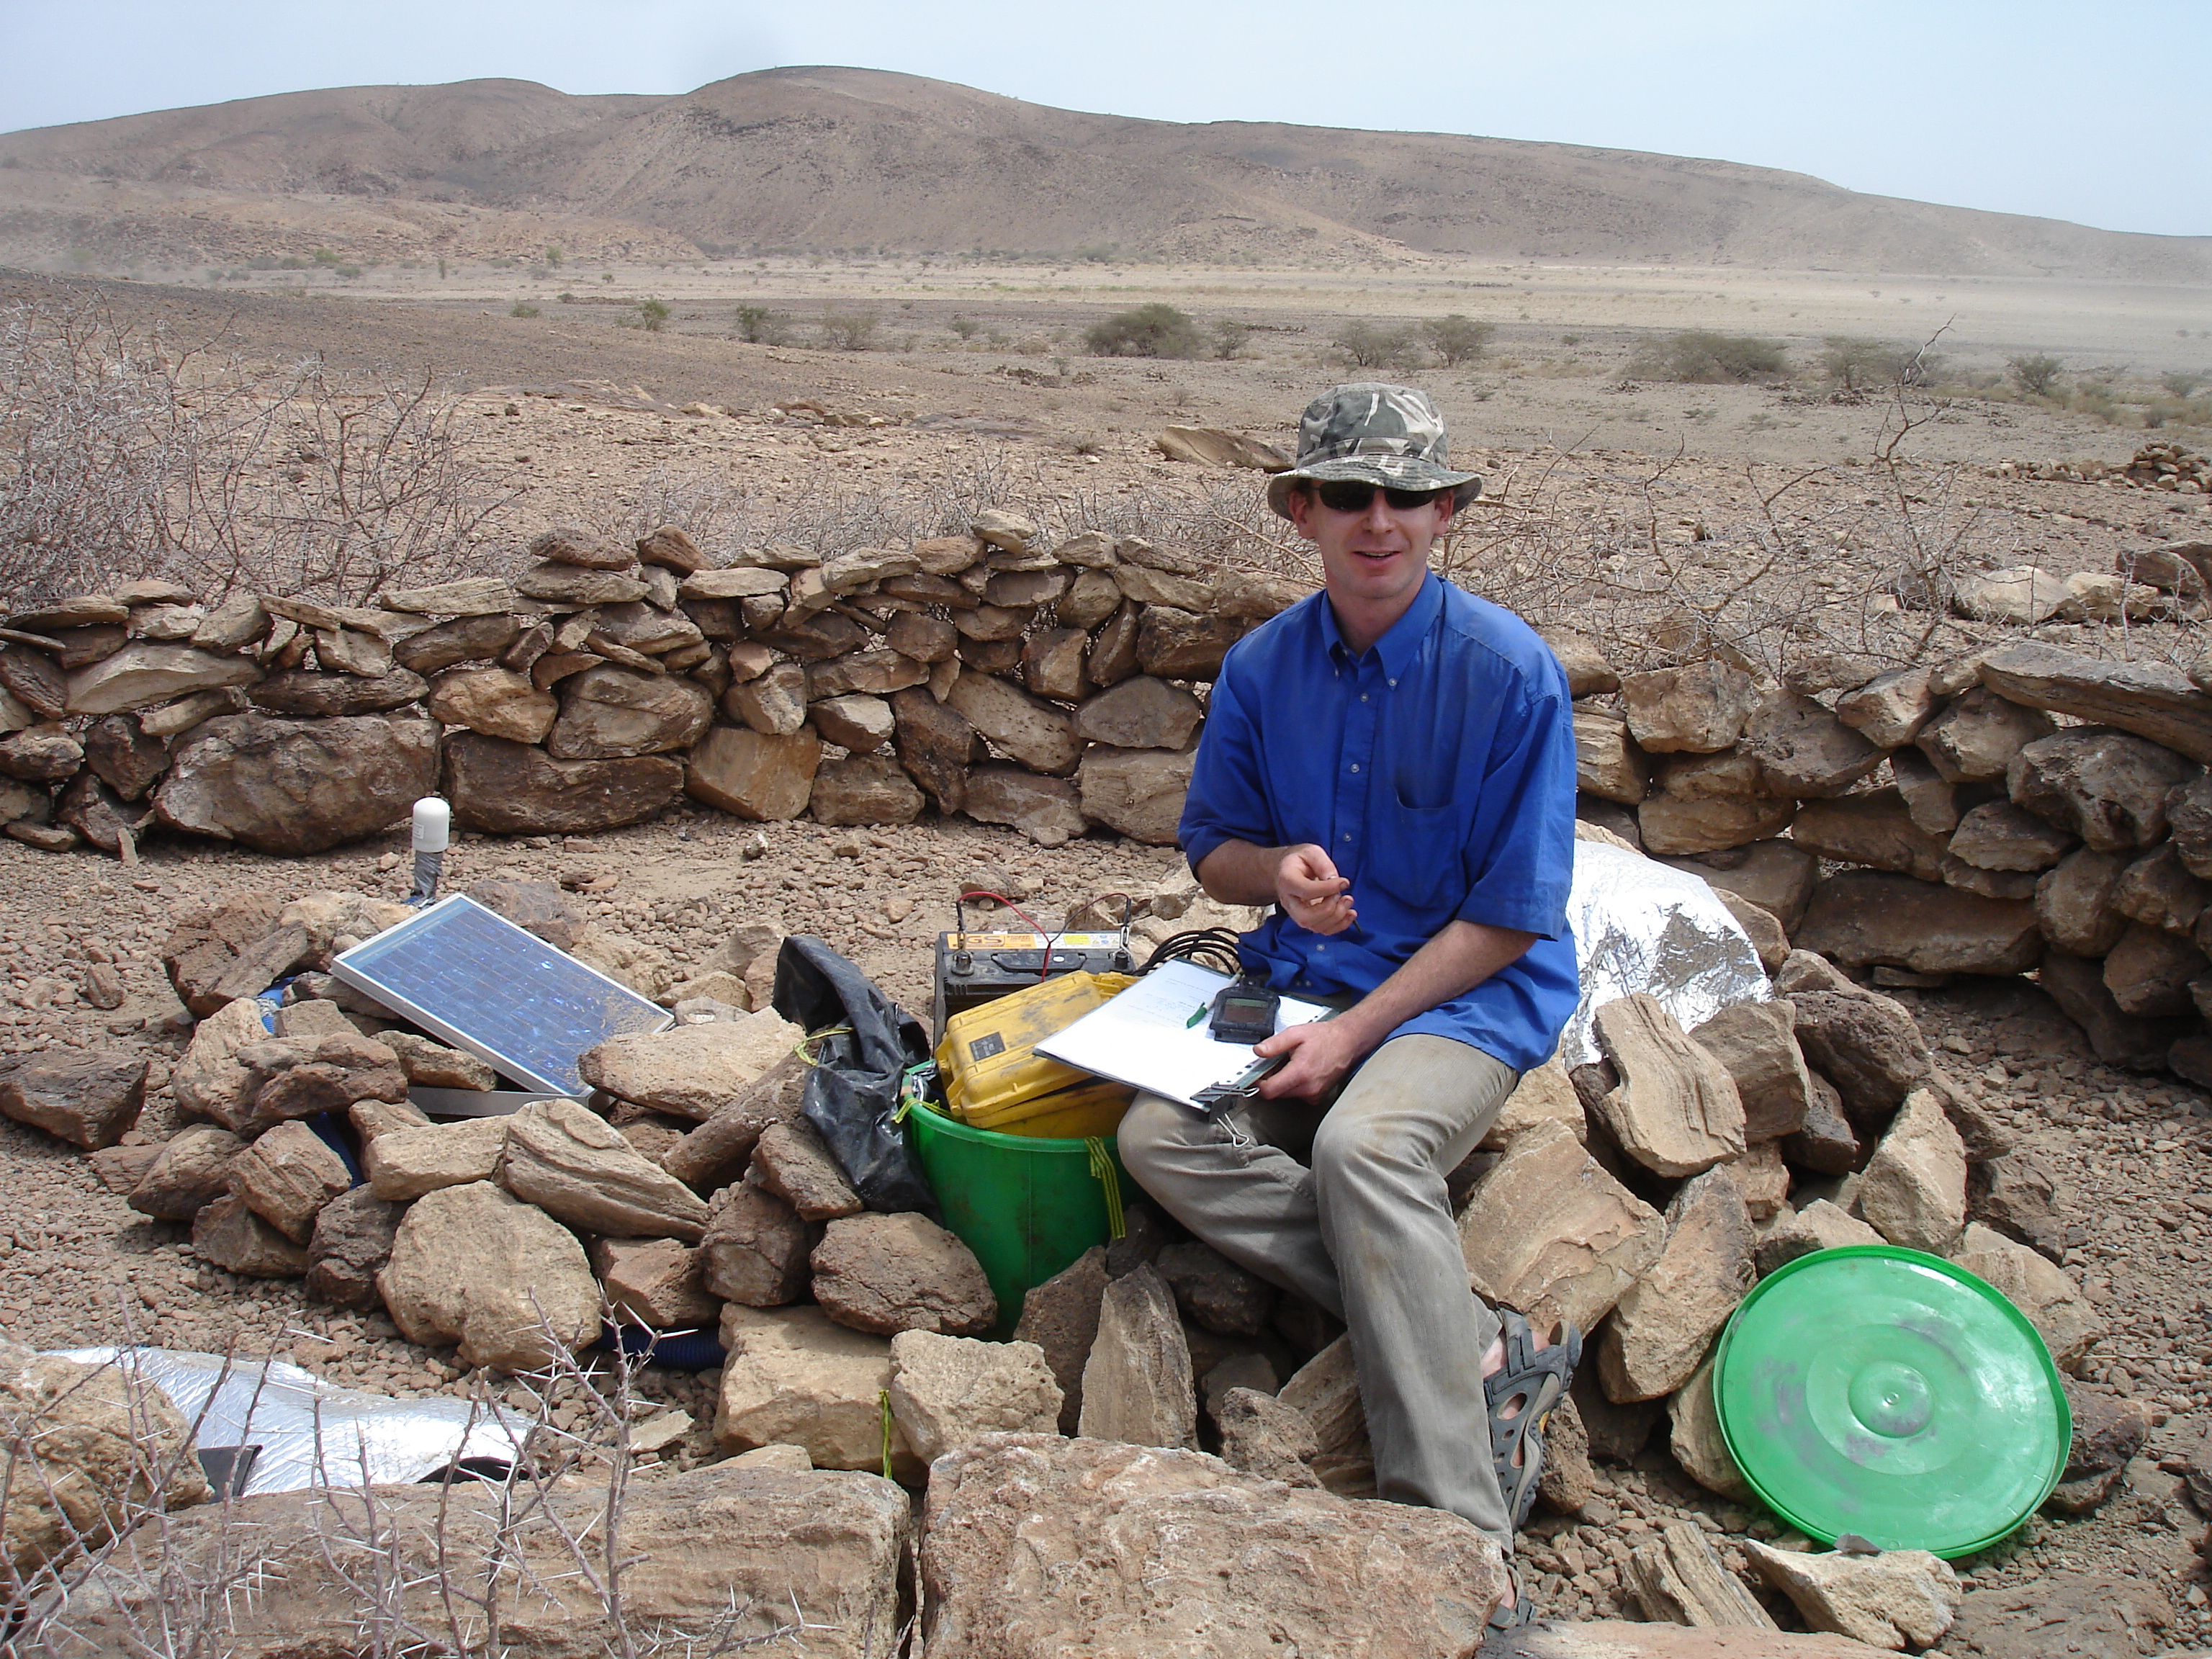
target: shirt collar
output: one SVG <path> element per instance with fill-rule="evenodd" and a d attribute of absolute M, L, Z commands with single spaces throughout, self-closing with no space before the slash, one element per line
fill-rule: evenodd
<path fill-rule="evenodd" d="M 1387 676 L 1395 681 L 1412 664 L 1443 605 L 1443 582 L 1432 568 L 1425 572 L 1423 583 L 1407 611 L 1370 647 L 1377 655 Z M 1342 635 L 1325 590 L 1322 592 L 1321 617 L 1325 645 L 1331 654 L 1348 662 L 1357 660 Z"/>

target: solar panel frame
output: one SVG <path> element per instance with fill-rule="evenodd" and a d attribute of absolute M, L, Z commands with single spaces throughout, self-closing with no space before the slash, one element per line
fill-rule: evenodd
<path fill-rule="evenodd" d="M 575 1067 L 580 1054 L 613 1036 L 662 1031 L 675 1024 L 675 1016 L 631 989 L 466 896 L 453 894 L 333 959 L 332 972 L 338 979 L 535 1091 L 582 1099 L 591 1091 Z M 527 986 L 529 997 L 487 1010 L 492 985 Z M 566 1015 L 567 1029 L 556 1030 L 548 1021 Z M 527 1008 L 538 1014 L 526 1022 L 514 1018 Z"/>

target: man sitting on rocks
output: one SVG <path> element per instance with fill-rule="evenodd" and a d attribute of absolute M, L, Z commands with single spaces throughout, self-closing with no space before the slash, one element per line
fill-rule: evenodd
<path fill-rule="evenodd" d="M 1430 550 L 1481 482 L 1448 465 L 1444 422 L 1425 392 L 1387 385 L 1335 386 L 1305 410 L 1297 465 L 1270 481 L 1269 504 L 1318 550 L 1326 586 L 1236 644 L 1218 675 L 1178 834 L 1199 882 L 1218 902 L 1276 908 L 1241 946 L 1245 974 L 1285 993 L 1346 1004 L 1333 1019 L 1286 1029 L 1256 1050 L 1285 1060 L 1249 1098 L 1210 1113 L 1140 1094 L 1120 1128 L 1120 1149 L 1134 1178 L 1193 1231 L 1236 1262 L 1339 1315 L 1347 1323 L 1382 1498 L 1457 1512 L 1508 1550 L 1534 1499 L 1542 1422 L 1563 1395 L 1581 1346 L 1575 1331 L 1545 1347 L 1517 1312 L 1494 1313 L 1473 1295 L 1446 1190 L 1446 1175 L 1474 1149 L 1522 1073 L 1547 1059 L 1578 998 L 1575 951 L 1565 913 L 1572 871 L 1576 763 L 1568 686 L 1559 662 L 1525 622 L 1430 572 Z M 1494 1622 L 1526 1619 L 1525 1596 Z"/>

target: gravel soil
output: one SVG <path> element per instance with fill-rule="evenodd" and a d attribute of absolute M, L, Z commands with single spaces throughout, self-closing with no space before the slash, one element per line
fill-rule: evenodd
<path fill-rule="evenodd" d="M 2160 1462 L 2182 1456 L 2212 1425 L 2212 1344 L 2205 1328 L 2212 1216 L 2187 1200 L 2212 1191 L 2212 1102 L 2190 1086 L 2100 1066 L 2038 988 L 2021 980 L 1900 993 L 1948 1062 L 2065 1182 L 2069 1265 L 2111 1324 L 2079 1384 L 2142 1401 L 2158 1425 L 2123 1490 L 2094 1516 L 2040 1516 L 2008 1544 L 1960 1565 L 1970 1588 L 1965 1614 L 1942 1651 L 1996 1656 L 2160 1654 L 2212 1637 L 2197 1545 L 2205 1524 Z M 746 920 L 820 934 L 926 1018 L 931 941 L 951 921 L 956 884 L 980 866 L 1004 873 L 1047 926 L 1094 894 L 1146 891 L 1179 863 L 1173 852 L 1102 837 L 1042 851 L 1007 831 L 955 820 L 857 833 L 800 823 L 757 828 L 682 806 L 665 819 L 583 842 L 461 837 L 447 858 L 448 889 L 480 878 L 616 878 L 607 891 L 574 898 L 596 918 L 689 966 Z M 518 1406 L 536 1404 L 525 1385 L 469 1374 L 400 1339 L 391 1323 L 312 1303 L 296 1282 L 239 1279 L 195 1259 L 184 1225 L 148 1221 L 99 1184 L 82 1153 L 35 1131 L 0 1121 L 0 1304 L 8 1335 L 40 1349 L 123 1341 L 292 1359 L 333 1382 L 404 1397 L 488 1389 Z M 86 852 L 57 856 L 0 841 L 0 886 L 11 900 L 0 934 L 0 1057 L 63 1047 L 145 1054 L 155 1062 L 149 1105 L 133 1138 L 162 1137 L 174 1121 L 165 1079 L 189 1030 L 157 960 L 173 913 L 247 890 L 402 891 L 404 828 L 320 859 L 271 860 L 155 840 L 135 871 Z M 1600 1501 L 1579 1517 L 1539 1516 L 1528 1547 L 1553 1617 L 1611 1617 L 1625 1607 L 1617 1564 L 1653 1529 L 1686 1517 L 1717 1534 L 1778 1535 L 1775 1522 L 1695 1489 L 1654 1449 L 1629 1468 L 1600 1465 Z M 639 1407 L 680 1407 L 701 1425 L 666 1455 L 681 1464 L 707 1455 L 717 1372 L 641 1370 Z M 86 964 L 106 960 L 119 967 L 130 1000 L 103 1013 L 76 997 Z"/>
<path fill-rule="evenodd" d="M 865 495 L 883 532 L 928 533 L 963 499 L 947 477 L 994 469 L 1003 498 L 1049 523 L 1190 526 L 1253 478 L 1169 465 L 1150 451 L 1149 434 L 1168 421 L 1222 424 L 1288 442 L 1287 418 L 1329 372 L 1311 360 L 1166 366 L 1092 360 L 1044 385 L 1037 357 L 771 350 L 696 335 L 601 331 L 568 341 L 431 306 L 229 301 L 102 283 L 117 304 L 228 327 L 240 349 L 276 356 L 312 343 L 353 363 L 433 362 L 459 374 L 480 459 L 518 497 L 483 562 L 499 568 L 538 527 L 578 517 L 631 532 L 732 487 L 744 498 L 719 508 L 727 536 L 812 521 Z M 2157 1425 L 2118 1496 L 2087 1518 L 2039 1517 L 2007 1545 L 1960 1565 L 1971 1594 L 1942 1653 L 2015 1656 L 2166 1654 L 2212 1644 L 2199 1516 L 2167 1469 L 2211 1430 L 2212 1103 L 2193 1087 L 2101 1066 L 2037 988 L 2023 980 L 1900 992 L 1946 1060 L 2063 1181 L 2069 1265 L 2110 1324 L 2079 1384 L 2142 1401 Z M 573 902 L 688 969 L 745 921 L 820 934 L 918 1014 L 927 1015 L 931 941 L 951 923 L 955 885 L 978 865 L 994 867 L 1047 926 L 1097 893 L 1147 893 L 1180 857 L 1102 835 L 1042 851 L 1010 831 L 951 819 L 860 832 L 796 823 L 754 827 L 684 804 L 654 823 L 585 840 L 459 838 L 447 863 L 448 889 L 481 878 L 611 878 Z M 1484 535 L 1530 510 L 1548 522 L 1547 545 L 1581 549 L 1623 576 L 1569 596 L 1634 595 L 1656 558 L 1723 584 L 1765 534 L 1762 498 L 1795 463 L 1866 453 L 1882 413 L 1763 388 L 1656 388 L 1615 396 L 1591 378 L 1544 376 L 1530 370 L 1434 377 L 1461 450 L 1495 481 Z M 398 1338 L 392 1323 L 311 1304 L 295 1282 L 241 1280 L 197 1261 L 183 1226 L 146 1220 L 104 1188 L 76 1149 L 0 1120 L 0 1330 L 40 1349 L 125 1341 L 292 1359 L 333 1382 L 406 1396 L 484 1389 L 526 1406 L 522 1384 L 468 1376 Z M 0 838 L 0 1060 L 58 1047 L 144 1054 L 155 1063 L 140 1139 L 174 1127 L 166 1079 L 190 1031 L 157 959 L 174 915 L 234 893 L 343 888 L 403 896 L 404 825 L 379 838 L 311 860 L 267 859 L 155 834 L 132 868 L 89 853 L 49 855 Z M 1930 429 L 1935 455 L 1964 461 L 1955 491 L 1928 507 L 1983 568 L 2031 561 L 2057 572 L 2112 569 L 2115 556 L 2212 532 L 2203 498 L 1988 477 L 1977 468 L 2008 456 L 2124 459 L 2145 434 L 1970 404 Z M 1601 1500 L 1579 1517 L 1540 1516 L 1528 1547 L 1547 1613 L 1610 1617 L 1626 1606 L 1618 1564 L 1649 1530 L 1687 1516 L 1717 1535 L 1777 1533 L 1772 1522 L 1692 1488 L 1656 1449 L 1631 1468 L 1600 1466 Z M 1803 569 L 1796 592 L 1848 606 L 1896 523 L 1886 483 L 1862 465 L 1830 465 L 1790 495 L 1791 537 L 1836 550 Z M 638 1382 L 647 1403 L 685 1408 L 700 1425 L 665 1455 L 678 1464 L 714 1455 L 708 1431 L 719 1375 L 646 1368 Z M 1654 416 L 1641 432 L 1617 420 L 1594 447 L 1546 452 L 1579 402 Z M 116 966 L 129 996 L 106 1012 L 79 998 L 88 965 Z M 775 407 L 800 397 L 887 424 L 837 427 Z M 1947 620 L 1943 654 L 1976 648 L 1974 628 Z M 2187 635 L 2169 629 L 2132 648 L 2178 655 Z"/>

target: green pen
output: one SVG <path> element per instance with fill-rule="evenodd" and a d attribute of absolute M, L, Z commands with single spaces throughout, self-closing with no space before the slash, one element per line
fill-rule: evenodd
<path fill-rule="evenodd" d="M 1210 1005 L 1202 1003 L 1186 1022 L 1186 1030 L 1194 1028 L 1206 1014 Z"/>

